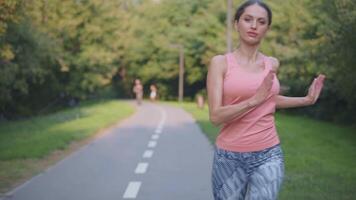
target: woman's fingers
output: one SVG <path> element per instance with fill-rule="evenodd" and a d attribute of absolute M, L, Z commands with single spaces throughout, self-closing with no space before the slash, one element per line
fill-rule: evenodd
<path fill-rule="evenodd" d="M 261 102 L 265 100 L 268 96 L 272 87 L 274 75 L 273 72 L 270 71 L 264 78 L 261 85 L 260 86 L 257 90 L 255 97 L 258 102 Z"/>
<path fill-rule="evenodd" d="M 320 75 L 316 78 L 314 79 L 312 84 L 311 87 L 312 91 L 310 91 L 310 96 L 311 96 L 313 100 L 313 105 L 316 102 L 320 95 L 321 91 L 323 87 L 323 83 L 325 78 L 325 75 L 322 74 Z"/>
<path fill-rule="evenodd" d="M 271 86 L 273 82 L 273 79 L 275 74 L 272 70 L 268 72 L 270 73 L 267 74 L 268 81 L 270 84 Z"/>
<path fill-rule="evenodd" d="M 270 72 L 265 76 L 264 81 L 272 81 L 273 79 L 273 72 L 272 71 L 268 71 Z"/>
<path fill-rule="evenodd" d="M 315 77 L 309 87 L 307 97 L 308 95 L 308 99 L 312 102 L 309 103 L 314 104 L 316 100 L 315 96 L 316 98 L 316 86 L 317 80 Z"/>
<path fill-rule="evenodd" d="M 316 97 L 315 101 L 318 99 L 322 90 L 325 78 L 325 75 L 319 75 L 317 79 L 316 86 Z"/>
<path fill-rule="evenodd" d="M 323 75 L 319 75 L 317 78 L 317 89 L 320 90 L 322 89 L 324 80 L 325 80 L 325 76 Z"/>
<path fill-rule="evenodd" d="M 325 75 L 319 75 L 317 79 L 318 81 L 317 82 L 317 86 L 318 90 L 321 90 L 323 86 L 323 83 L 325 79 Z"/>
<path fill-rule="evenodd" d="M 262 88 L 263 86 L 265 90 L 268 91 L 271 89 L 273 81 L 273 77 L 274 75 L 272 71 L 270 71 L 264 79 L 262 83 Z"/>
<path fill-rule="evenodd" d="M 313 97 L 315 96 L 315 92 L 317 79 L 315 78 L 314 78 L 309 88 L 309 95 Z"/>

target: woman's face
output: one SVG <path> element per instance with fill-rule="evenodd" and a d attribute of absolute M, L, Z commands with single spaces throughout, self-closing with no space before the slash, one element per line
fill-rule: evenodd
<path fill-rule="evenodd" d="M 268 21 L 268 14 L 266 10 L 262 7 L 257 4 L 253 4 L 255 5 L 248 6 L 240 17 L 239 21 L 235 21 L 235 27 L 239 33 L 240 37 L 240 41 L 241 40 L 249 44 L 254 45 L 259 44 L 261 40 L 262 40 L 269 28 Z"/>

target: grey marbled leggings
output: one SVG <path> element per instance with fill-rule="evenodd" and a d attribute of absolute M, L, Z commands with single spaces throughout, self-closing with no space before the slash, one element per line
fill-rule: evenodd
<path fill-rule="evenodd" d="M 220 149 L 216 147 L 215 149 L 212 173 L 212 181 L 213 193 L 215 200 L 273 200 L 277 199 L 279 190 L 283 181 L 284 171 L 284 160 L 282 151 L 280 145 L 277 145 L 261 151 L 251 152 L 233 152 Z"/>

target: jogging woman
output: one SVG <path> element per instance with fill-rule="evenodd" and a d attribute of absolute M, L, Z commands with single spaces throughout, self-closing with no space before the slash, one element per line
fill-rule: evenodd
<path fill-rule="evenodd" d="M 236 11 L 234 25 L 239 35 L 239 45 L 237 49 L 230 53 L 214 56 L 211 61 L 208 72 L 207 83 L 210 119 L 213 124 L 222 127 L 216 141 L 212 173 L 212 182 L 214 198 L 218 200 L 237 200 L 241 199 L 256 200 L 270 200 L 277 199 L 284 175 L 284 159 L 276 129 L 274 115 L 276 108 L 286 108 L 313 105 L 317 100 L 322 89 L 325 76 L 321 75 L 315 78 L 309 88 L 308 94 L 304 97 L 288 97 L 279 95 L 280 86 L 276 75 L 279 65 L 278 59 L 265 55 L 258 50 L 263 39 L 270 28 L 272 21 L 272 13 L 267 4 L 257 0 L 250 0 L 243 3 Z"/>

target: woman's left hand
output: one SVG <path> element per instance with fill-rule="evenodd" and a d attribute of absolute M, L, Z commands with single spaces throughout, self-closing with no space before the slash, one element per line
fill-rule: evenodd
<path fill-rule="evenodd" d="M 315 103 L 319 97 L 320 94 L 323 87 L 324 79 L 325 79 L 325 75 L 321 74 L 316 78 L 315 77 L 310 87 L 309 88 L 307 96 L 305 97 L 307 101 L 308 104 L 311 105 L 315 104 Z"/>

